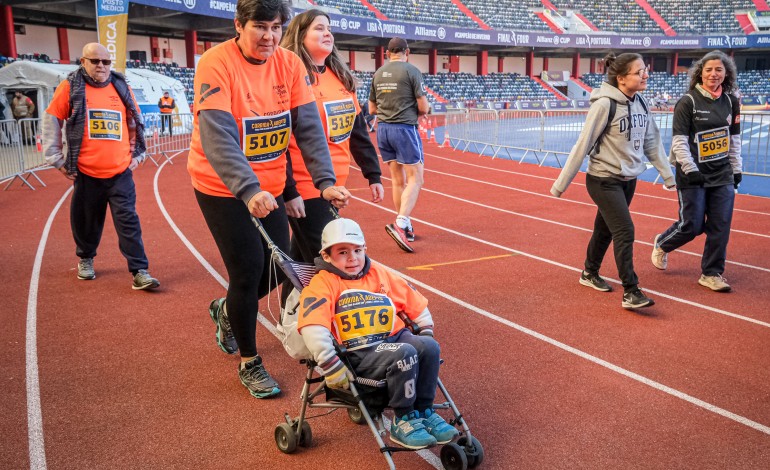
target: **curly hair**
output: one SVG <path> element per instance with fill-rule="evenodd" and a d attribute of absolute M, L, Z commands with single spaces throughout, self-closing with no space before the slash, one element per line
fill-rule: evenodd
<path fill-rule="evenodd" d="M 702 79 L 703 69 L 706 63 L 713 60 L 720 60 L 724 66 L 725 70 L 725 78 L 722 84 L 723 93 L 734 93 L 738 90 L 737 83 L 737 69 L 734 60 L 726 54 L 718 50 L 715 50 L 708 53 L 698 61 L 694 62 L 689 71 L 690 80 L 688 90 L 693 90 L 698 84 L 702 85 Z"/>
<path fill-rule="evenodd" d="M 311 9 L 295 16 L 289 24 L 281 42 L 281 46 L 295 53 L 301 59 L 307 70 L 311 83 L 315 84 L 317 79 L 312 58 L 304 45 L 304 40 L 311 25 L 316 18 L 323 15 L 327 20 L 331 21 L 328 15 L 322 11 L 317 9 Z M 330 55 L 325 58 L 324 65 L 336 75 L 349 92 L 355 93 L 356 89 L 356 80 L 337 49 L 335 44 Z"/>

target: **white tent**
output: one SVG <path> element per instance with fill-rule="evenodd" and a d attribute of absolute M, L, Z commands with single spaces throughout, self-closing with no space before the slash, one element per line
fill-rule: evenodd
<path fill-rule="evenodd" d="M 47 108 L 59 83 L 66 79 L 67 75 L 78 67 L 77 65 L 53 64 L 24 61 L 17 61 L 0 69 L 0 100 L 5 99 L 4 104 L 12 99 L 13 92 L 18 89 L 31 98 L 36 106 L 36 118 Z M 179 80 L 145 69 L 126 69 L 126 78 L 134 93 L 142 113 L 156 113 L 160 111 L 157 105 L 164 91 L 168 91 L 175 100 L 177 113 L 184 114 L 190 113 L 183 86 Z M 12 118 L 10 108 L 6 104 L 5 119 Z"/>

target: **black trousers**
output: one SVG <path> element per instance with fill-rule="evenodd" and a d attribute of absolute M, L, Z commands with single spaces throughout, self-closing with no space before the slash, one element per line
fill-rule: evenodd
<path fill-rule="evenodd" d="M 103 231 L 106 215 L 107 206 L 109 206 L 119 241 L 119 249 L 128 262 L 128 270 L 135 274 L 136 270 L 149 268 L 143 244 L 140 222 L 135 208 L 136 200 L 135 187 L 131 170 L 127 169 L 122 173 L 110 178 L 95 178 L 79 172 L 75 180 L 70 209 L 71 227 L 76 247 L 76 255 L 81 258 L 92 258 L 96 256 Z"/>
<path fill-rule="evenodd" d="M 689 242 L 702 233 L 706 232 L 706 239 L 701 263 L 702 274 L 709 276 L 720 275 L 724 273 L 727 250 L 734 204 L 735 193 L 731 184 L 714 187 L 699 187 L 682 189 L 678 191 L 680 208 L 678 221 L 671 225 L 659 238 L 659 247 L 666 252 L 671 252 Z"/>
<path fill-rule="evenodd" d="M 226 298 L 227 314 L 242 357 L 257 356 L 256 337 L 256 326 L 259 300 L 286 278 L 280 270 L 270 278 L 270 251 L 253 223 L 246 205 L 238 199 L 234 198 L 210 196 L 195 190 L 196 199 L 209 229 L 215 241 L 228 273 L 229 283 Z M 289 250 L 289 232 L 286 212 L 282 196 L 277 199 L 279 207 L 260 221 L 275 244 L 285 252 Z"/>
<path fill-rule="evenodd" d="M 637 179 L 625 181 L 612 178 L 601 178 L 587 174 L 586 179 L 586 186 L 590 196 L 598 208 L 594 224 L 594 230 L 588 246 L 585 267 L 586 272 L 598 274 L 602 262 L 610 243 L 614 244 L 614 256 L 619 276 L 625 292 L 629 292 L 637 287 L 638 279 L 633 266 L 633 246 L 635 235 L 635 229 L 630 213 L 629 207 L 634 195 Z"/>
<path fill-rule="evenodd" d="M 165 132 L 166 127 L 168 124 L 169 131 L 169 135 L 173 135 L 173 131 L 172 116 L 171 114 L 165 114 L 161 113 L 160 117 L 161 117 L 162 132 Z"/>

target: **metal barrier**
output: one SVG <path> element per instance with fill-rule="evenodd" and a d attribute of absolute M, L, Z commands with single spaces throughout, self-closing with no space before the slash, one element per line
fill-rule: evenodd
<path fill-rule="evenodd" d="M 33 176 L 41 186 L 46 186 L 36 174 L 37 171 L 45 168 L 46 164 L 42 149 L 42 143 L 40 131 L 40 119 L 0 120 L 0 182 L 9 181 L 3 189 L 7 189 L 17 179 L 31 189 L 35 189 L 29 180 Z"/>
<path fill-rule="evenodd" d="M 507 110 L 472 110 L 464 112 L 447 114 L 445 118 L 444 145 L 449 144 L 454 150 L 472 151 L 498 158 L 519 159 L 520 163 L 533 156 L 538 165 L 543 165 L 548 158 L 554 158 L 558 167 L 563 166 L 560 157 L 567 157 L 583 129 L 587 110 L 549 110 L 529 111 Z M 770 113 L 749 111 L 741 115 L 742 154 L 744 174 L 770 176 Z M 652 112 L 653 118 L 659 127 L 664 148 L 671 148 L 673 114 L 669 112 Z"/>
<path fill-rule="evenodd" d="M 40 185 L 45 186 L 44 182 L 36 175 L 37 171 L 50 168 L 46 163 L 43 151 L 41 119 L 22 119 L 20 120 L 0 120 L 0 182 L 7 183 L 3 189 L 7 190 L 16 179 L 31 189 L 36 189 L 29 180 L 32 176 Z M 159 113 L 145 114 L 145 136 L 147 147 L 147 158 L 157 166 L 160 159 L 164 158 L 172 164 L 173 157 L 189 150 L 193 126 L 193 114 L 174 114 L 164 118 Z"/>

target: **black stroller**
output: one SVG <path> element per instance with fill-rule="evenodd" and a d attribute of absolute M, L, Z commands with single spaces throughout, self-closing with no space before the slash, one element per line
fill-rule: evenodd
<path fill-rule="evenodd" d="M 350 391 L 327 388 L 324 383 L 324 377 L 317 372 L 317 365 L 304 347 L 301 337 L 296 331 L 296 317 L 299 293 L 308 284 L 315 273 L 315 267 L 311 264 L 294 261 L 275 245 L 256 217 L 254 223 L 271 251 L 271 264 L 285 274 L 295 289 L 287 299 L 276 328 L 286 351 L 308 369 L 301 395 L 301 406 L 299 414 L 295 419 L 286 413 L 284 422 L 278 424 L 273 432 L 278 450 L 288 454 L 295 452 L 298 447 L 309 447 L 312 442 L 312 432 L 308 420 L 329 414 L 339 409 L 345 409 L 351 421 L 355 423 L 368 425 L 390 469 L 396 469 L 391 453 L 414 450 L 401 447 L 387 446 L 382 439 L 387 433 L 383 412 L 387 405 L 386 382 L 356 376 L 350 383 Z M 452 419 L 447 421 L 451 425 L 459 428 L 460 432 L 456 440 L 443 445 L 440 454 L 442 465 L 449 470 L 475 468 L 481 464 L 484 458 L 483 446 L 471 433 L 470 429 L 439 378 L 437 386 L 446 401 L 434 404 L 434 410 L 450 409 L 453 415 Z M 346 364 L 349 370 L 354 373 L 347 360 L 345 348 L 335 343 L 339 356 Z M 401 318 L 414 333 L 419 333 L 419 327 L 401 312 Z M 316 408 L 328 411 L 307 417 L 307 410 Z M 360 392 L 356 384 L 363 386 Z"/>

